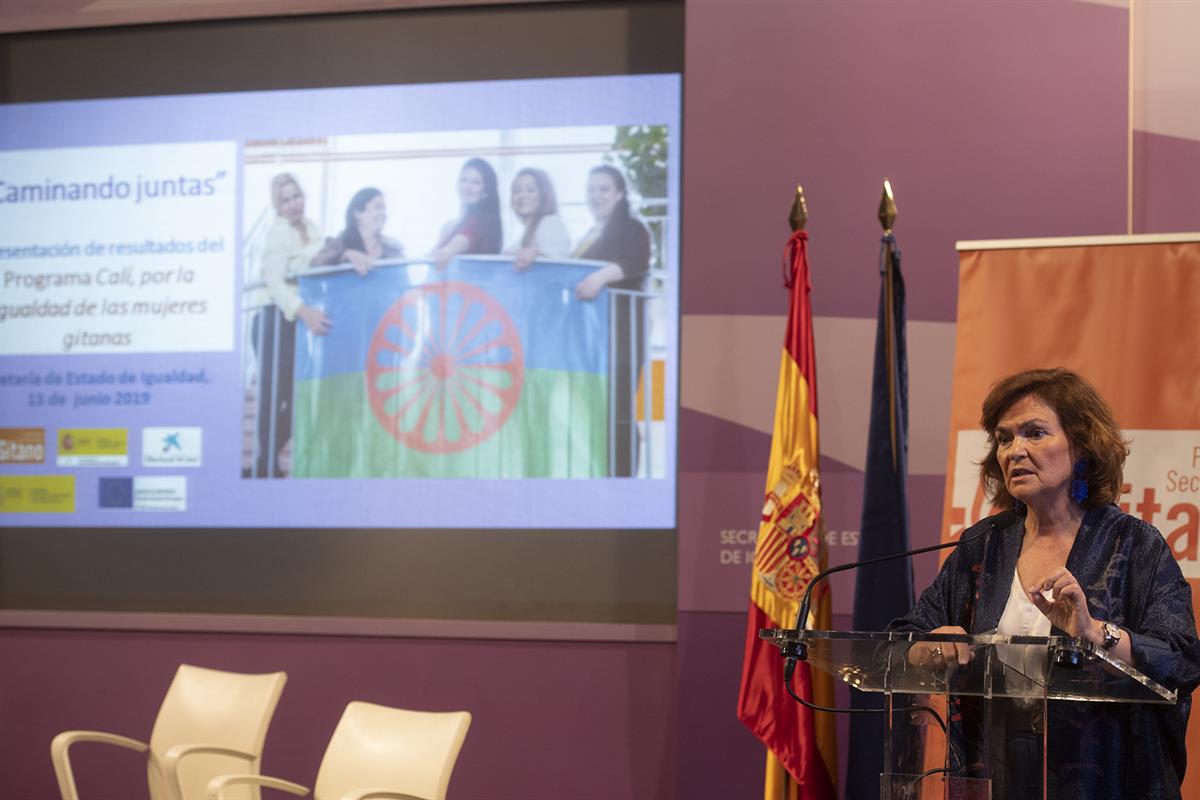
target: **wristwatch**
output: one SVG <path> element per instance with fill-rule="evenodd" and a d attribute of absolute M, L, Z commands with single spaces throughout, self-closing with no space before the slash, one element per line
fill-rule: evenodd
<path fill-rule="evenodd" d="M 1099 647 L 1105 651 L 1112 650 L 1118 643 L 1123 635 L 1122 629 L 1110 622 L 1106 621 L 1102 623 L 1104 638 Z"/>

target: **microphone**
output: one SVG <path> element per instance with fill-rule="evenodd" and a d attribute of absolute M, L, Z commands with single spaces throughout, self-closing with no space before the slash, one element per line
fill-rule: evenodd
<path fill-rule="evenodd" d="M 810 581 L 803 597 L 794 628 L 797 634 L 805 630 L 810 606 L 811 597 L 814 587 L 828 576 L 835 573 L 873 564 L 901 558 L 909 558 L 915 555 L 956 546 L 968 542 L 974 541 L 996 530 L 1002 530 L 1010 526 L 1016 519 L 1016 512 L 1010 509 L 988 518 L 988 526 L 969 537 L 939 544 L 900 552 L 865 560 L 839 565 L 820 572 Z M 782 649 L 785 657 L 784 678 L 785 685 L 791 694 L 791 680 L 798 661 L 806 659 L 807 653 L 807 643 L 798 641 Z M 820 710 L 835 710 L 821 707 Z M 810 704 L 801 700 L 805 706 Z"/>

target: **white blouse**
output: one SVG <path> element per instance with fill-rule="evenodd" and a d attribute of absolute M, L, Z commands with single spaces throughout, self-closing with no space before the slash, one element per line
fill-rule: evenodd
<path fill-rule="evenodd" d="M 1048 636 L 1052 627 L 1049 619 L 1030 600 L 1021 585 L 1018 570 L 1015 568 L 1009 596 L 996 632 L 1003 635 L 1017 635 Z"/>
<path fill-rule="evenodd" d="M 270 301 L 277 305 L 287 320 L 294 320 L 297 311 L 303 303 L 296 287 L 296 273 L 307 271 L 313 258 L 325 243 L 318 227 L 310 220 L 304 219 L 306 242 L 300 235 L 299 231 L 283 218 L 277 216 L 267 231 L 261 261 L 261 273 Z"/>
<path fill-rule="evenodd" d="M 1052 622 L 1029 599 L 1020 582 L 1018 570 L 1014 568 L 1010 594 L 997 628 L 997 634 L 1013 636 L 1049 636 Z M 1045 652 L 1022 646 L 999 645 L 997 655 L 1001 662 L 1034 681 L 1040 682 L 1045 674 Z M 1009 683 L 1013 684 L 1013 676 L 1009 676 Z"/>
<path fill-rule="evenodd" d="M 541 218 L 535 230 L 532 245 L 539 255 L 552 259 L 568 257 L 571 253 L 570 238 L 566 228 L 560 217 L 556 214 L 549 214 Z M 502 254 L 511 255 L 521 248 L 521 240 L 525 234 L 523 228 L 520 237 L 511 243 L 502 250 Z"/>

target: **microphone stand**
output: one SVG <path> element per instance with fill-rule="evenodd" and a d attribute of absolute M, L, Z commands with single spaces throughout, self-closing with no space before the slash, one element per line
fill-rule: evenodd
<path fill-rule="evenodd" d="M 808 584 L 798 612 L 794 629 L 797 635 L 796 641 L 784 645 L 781 652 L 785 658 L 784 675 L 785 689 L 796 702 L 812 710 L 830 713 L 883 713 L 885 708 L 845 708 L 821 706 L 805 699 L 796 692 L 792 684 L 792 679 L 798 661 L 807 659 L 808 644 L 798 638 L 806 628 L 812 593 L 817 583 L 834 573 L 901 558 L 906 558 L 975 541 L 990 534 L 993 530 L 1003 530 L 1012 524 L 1017 516 L 1014 511 L 1009 510 L 989 518 L 989 524 L 974 535 L 956 540 L 833 567 L 819 573 Z M 962 756 L 954 747 L 950 738 L 947 724 L 933 707 L 918 703 L 909 709 L 910 713 L 925 713 L 931 716 L 947 737 L 947 751 L 954 766 L 931 769 L 917 777 L 909 786 L 913 790 L 926 776 L 939 773 L 949 773 L 963 768 Z"/>
<path fill-rule="evenodd" d="M 1016 512 L 1009 510 L 989 517 L 989 526 L 967 538 L 836 566 L 820 572 L 809 582 L 801 603 L 794 628 L 798 637 L 806 628 L 812 593 L 817 583 L 834 573 L 901 558 L 908 558 L 916 555 L 943 549 L 974 541 L 989 534 L 994 530 L 1004 530 L 1016 520 Z M 798 639 L 793 642 L 785 644 L 782 649 L 782 654 L 785 658 L 784 675 L 785 688 L 797 702 L 811 709 L 825 712 L 862 713 L 878 712 L 883 709 L 850 709 L 819 706 L 800 697 L 792 686 L 792 678 L 798 661 L 807 659 L 808 644 Z"/>

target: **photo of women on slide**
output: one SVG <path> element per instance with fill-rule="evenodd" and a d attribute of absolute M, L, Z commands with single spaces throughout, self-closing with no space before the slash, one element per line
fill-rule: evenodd
<path fill-rule="evenodd" d="M 474 254 L 481 255 L 498 254 L 501 249 L 502 237 L 497 177 L 495 171 L 488 162 L 480 158 L 472 158 L 463 165 L 457 180 L 457 188 L 461 209 L 459 217 L 444 225 L 436 246 L 430 255 L 437 267 L 442 270 L 456 255 Z"/>
<path fill-rule="evenodd" d="M 595 298 L 599 291 L 606 286 L 624 289 L 641 290 L 650 267 L 650 238 L 646 227 L 631 214 L 625 179 L 619 170 L 609 165 L 598 165 L 590 171 L 587 186 L 586 201 L 595 223 L 576 245 L 573 256 L 581 259 L 609 261 L 610 265 L 596 271 L 578 285 L 575 293 L 580 299 L 589 300 Z"/>
<path fill-rule="evenodd" d="M 628 198 L 626 180 L 619 170 L 609 165 L 598 165 L 589 172 L 586 194 L 587 205 L 595 223 L 577 245 L 573 254 L 576 258 L 611 262 L 586 277 L 575 287 L 576 298 L 592 301 L 604 287 L 642 292 L 650 266 L 650 237 L 646 226 L 633 216 Z M 638 378 L 645 360 L 646 332 L 646 304 L 641 296 L 616 294 L 613 302 L 609 328 L 615 332 L 616 358 L 613 393 L 613 475 L 620 477 L 636 476 L 638 470 L 637 457 L 641 435 L 637 427 L 635 401 Z"/>
<path fill-rule="evenodd" d="M 305 216 L 305 196 L 294 174 L 281 173 L 272 180 L 272 202 L 277 215 L 266 234 L 261 262 L 263 281 L 271 302 L 255 315 L 250 338 L 258 366 L 255 456 L 251 474 L 256 477 L 287 477 L 290 471 L 293 416 L 296 319 L 311 333 L 322 337 L 330 332 L 333 322 L 323 310 L 304 305 L 296 288 L 296 276 L 314 267 L 349 263 L 363 276 L 379 258 L 403 257 L 402 244 L 381 234 L 387 218 L 383 192 L 371 186 L 357 191 L 345 211 L 346 227 L 337 236 L 326 239 L 322 247 L 319 227 Z"/>
<path fill-rule="evenodd" d="M 527 167 L 518 171 L 513 181 L 510 197 L 511 208 L 524 227 L 517 238 L 504 248 L 501 253 L 514 256 L 514 268 L 524 270 L 538 257 L 560 258 L 568 256 L 571 249 L 570 236 L 559 214 L 555 190 L 549 175 L 542 169 Z"/>
<path fill-rule="evenodd" d="M 367 187 L 358 191 L 351 200 L 345 212 L 345 227 L 338 236 L 327 239 L 325 244 L 312 260 L 311 266 L 329 266 L 349 262 L 359 275 L 365 275 L 377 260 L 388 258 L 401 258 L 404 254 L 403 244 L 381 233 L 387 220 L 386 202 L 382 191 L 374 187 Z"/>
<path fill-rule="evenodd" d="M 266 232 L 261 259 L 262 278 L 271 303 L 260 310 L 253 318 L 251 340 L 258 363 L 275 365 L 274 369 L 260 369 L 258 382 L 257 443 L 253 473 L 259 476 L 280 475 L 279 453 L 284 450 L 291 436 L 291 406 L 296 319 L 300 320 L 312 333 L 323 334 L 328 330 L 329 322 L 322 311 L 304 305 L 296 288 L 294 275 L 307 269 L 321 246 L 322 238 L 319 226 L 306 216 L 306 197 L 296 177 L 290 173 L 279 173 L 270 183 L 270 198 L 276 215 Z"/>
<path fill-rule="evenodd" d="M 316 224 L 309 222 L 304 255 L 272 270 L 273 302 L 259 310 L 268 293 L 253 280 L 256 266 L 279 249 L 266 241 L 278 225 L 293 231 L 261 194 L 246 191 L 243 254 L 248 273 L 243 471 L 248 477 L 325 478 L 660 478 L 669 473 L 673 424 L 667 406 L 674 335 L 668 292 L 671 225 L 664 129 L 591 126 L 570 131 L 518 130 L 332 137 L 319 159 L 305 143 L 255 142 L 246 153 L 247 180 L 265 184 L 286 164 L 294 164 L 287 195 L 297 219 L 306 220 L 301 179 L 308 190 L 308 213 L 332 236 L 318 240 Z M 261 339 L 269 321 L 274 349 L 263 349 Z M 458 208 L 454 220 L 443 221 L 449 207 Z M 461 159 L 464 150 L 487 156 Z"/>

